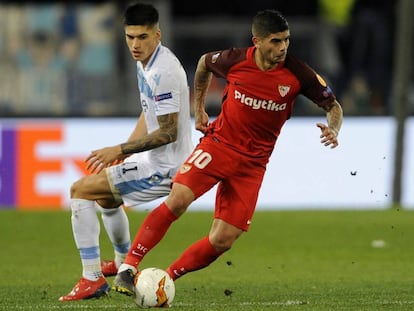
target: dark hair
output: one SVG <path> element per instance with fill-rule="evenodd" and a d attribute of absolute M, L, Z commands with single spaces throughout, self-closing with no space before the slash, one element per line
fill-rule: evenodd
<path fill-rule="evenodd" d="M 289 29 L 288 23 L 286 19 L 279 11 L 271 9 L 266 9 L 268 10 L 259 11 L 253 19 L 252 28 L 252 32 L 253 36 L 264 38 L 273 33 L 281 32 L 285 31 Z"/>
<path fill-rule="evenodd" d="M 150 4 L 141 3 L 137 3 L 132 5 L 128 6 L 124 13 L 124 17 L 123 22 L 125 26 L 130 25 L 136 25 L 153 26 L 158 23 L 159 19 L 159 15 L 156 8 Z"/>

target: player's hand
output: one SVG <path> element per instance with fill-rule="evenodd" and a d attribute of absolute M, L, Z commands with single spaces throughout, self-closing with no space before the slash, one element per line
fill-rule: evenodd
<path fill-rule="evenodd" d="M 122 154 L 120 144 L 115 146 L 102 148 L 102 149 L 92 151 L 91 154 L 84 160 L 87 164 L 86 169 L 92 173 L 99 173 L 105 168 L 118 163 L 122 162 L 127 155 Z"/>
<path fill-rule="evenodd" d="M 337 133 L 335 131 L 324 124 L 320 123 L 318 123 L 315 125 L 321 129 L 321 133 L 320 137 L 321 139 L 321 143 L 325 145 L 325 146 L 329 146 L 332 148 L 336 148 L 338 145 Z"/>
<path fill-rule="evenodd" d="M 206 133 L 209 123 L 209 118 L 208 114 L 204 111 L 200 111 L 195 113 L 195 129 L 203 133 Z"/>

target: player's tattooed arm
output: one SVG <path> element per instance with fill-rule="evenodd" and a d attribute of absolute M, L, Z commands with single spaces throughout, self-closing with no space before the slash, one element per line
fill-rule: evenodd
<path fill-rule="evenodd" d="M 207 68 L 205 62 L 206 55 L 203 55 L 199 60 L 196 70 L 194 80 L 194 93 L 195 111 L 199 110 L 204 111 L 205 107 L 204 108 L 205 101 L 206 95 L 207 97 L 207 92 L 211 83 L 212 78 L 212 74 Z"/>
<path fill-rule="evenodd" d="M 158 118 L 159 128 L 151 133 L 150 133 L 139 139 L 130 141 L 125 143 L 121 144 L 121 149 L 123 154 L 129 154 L 141 152 L 153 149 L 170 143 L 176 141 L 177 137 L 178 129 L 178 113 L 172 113 L 156 117 Z"/>
<path fill-rule="evenodd" d="M 205 109 L 205 101 L 207 94 L 212 78 L 212 73 L 207 68 L 205 61 L 206 55 L 203 55 L 199 60 L 195 74 L 194 81 L 194 108 L 195 128 L 199 131 L 203 133 L 207 132 L 209 121 L 209 117 Z"/>
<path fill-rule="evenodd" d="M 335 100 L 327 107 L 327 111 L 326 113 L 328 125 L 329 129 L 334 132 L 337 137 L 338 135 L 342 125 L 343 115 L 343 111 L 339 102 Z"/>
<path fill-rule="evenodd" d="M 338 134 L 342 124 L 343 113 L 340 105 L 335 99 L 326 109 L 326 113 L 328 126 L 322 123 L 315 124 L 320 128 L 321 132 L 320 139 L 321 137 L 321 143 L 332 148 L 336 148 L 338 145 Z"/>

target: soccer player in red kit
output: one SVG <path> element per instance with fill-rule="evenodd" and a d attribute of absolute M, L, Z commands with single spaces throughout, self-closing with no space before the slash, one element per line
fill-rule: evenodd
<path fill-rule="evenodd" d="M 186 249 L 179 258 L 168 267 L 167 271 L 174 280 L 189 272 L 201 269 L 209 265 L 232 246 L 235 241 L 241 234 L 249 229 L 268 162 L 285 121 L 290 118 L 296 98 L 302 94 L 326 111 L 327 124 L 317 123 L 321 131 L 321 143 L 332 148 L 338 147 L 337 137 L 341 127 L 343 115 L 341 107 L 332 91 L 318 74 L 301 60 L 287 54 L 289 45 L 290 33 L 287 21 L 277 10 L 265 10 L 257 13 L 252 24 L 253 46 L 206 53 L 200 59 L 195 73 L 194 90 L 195 127 L 205 134 L 174 178 L 171 192 L 164 202 L 151 212 L 145 219 L 135 237 L 126 259 L 119 269 L 113 285 L 116 291 L 127 294 L 133 294 L 133 278 L 143 257 L 161 240 L 172 223 L 184 213 L 192 202 L 216 185 L 218 185 L 216 197 L 214 219 L 209 234 Z M 213 74 L 217 77 L 226 79 L 226 85 L 223 93 L 221 114 L 209 125 L 209 118 L 205 110 L 205 99 Z"/>

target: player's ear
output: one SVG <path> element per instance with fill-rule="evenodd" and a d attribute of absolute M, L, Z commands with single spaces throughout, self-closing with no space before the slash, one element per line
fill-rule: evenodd
<path fill-rule="evenodd" d="M 252 38 L 252 42 L 254 45 L 254 46 L 258 47 L 259 41 L 261 41 L 257 38 L 259 37 L 253 36 Z"/>

